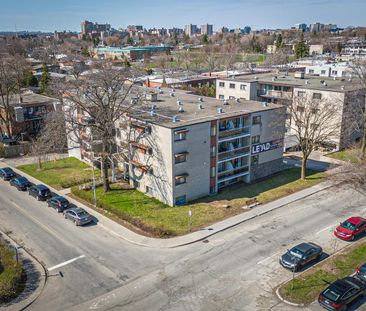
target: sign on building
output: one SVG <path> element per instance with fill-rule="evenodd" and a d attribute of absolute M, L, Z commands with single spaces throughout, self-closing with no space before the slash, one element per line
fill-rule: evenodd
<path fill-rule="evenodd" d="M 252 147 L 251 153 L 253 154 L 257 154 L 268 151 L 280 148 L 284 147 L 283 146 L 283 140 L 281 139 L 277 140 L 274 140 L 270 142 L 262 143 L 254 145 Z"/>

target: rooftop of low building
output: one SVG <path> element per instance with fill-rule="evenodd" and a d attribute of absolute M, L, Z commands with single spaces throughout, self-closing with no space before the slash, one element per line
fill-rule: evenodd
<path fill-rule="evenodd" d="M 27 92 L 23 92 L 19 95 L 12 95 L 10 99 L 11 105 L 16 106 L 33 106 L 45 104 L 52 104 L 57 101 L 57 99 L 42 95 L 34 93 L 30 91 L 25 91 Z"/>

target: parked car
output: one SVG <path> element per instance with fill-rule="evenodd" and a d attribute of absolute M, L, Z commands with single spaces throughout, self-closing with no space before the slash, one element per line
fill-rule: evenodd
<path fill-rule="evenodd" d="M 65 210 L 70 207 L 70 205 L 69 201 L 65 198 L 61 196 L 56 196 L 47 200 L 48 206 L 53 208 L 57 210 L 59 213 L 64 211 Z"/>
<path fill-rule="evenodd" d="M 325 309 L 335 311 L 342 310 L 342 311 L 346 310 L 349 305 L 354 302 L 360 297 L 364 296 L 366 293 L 366 284 L 362 282 L 356 278 L 352 277 L 347 277 L 345 278 L 336 280 L 336 281 L 328 286 L 324 291 L 320 293 L 318 300 L 319 304 Z"/>
<path fill-rule="evenodd" d="M 10 180 L 10 185 L 14 186 L 19 190 L 24 191 L 28 189 L 31 185 L 27 178 L 20 176 L 15 178 L 14 178 Z"/>
<path fill-rule="evenodd" d="M 279 261 L 282 266 L 288 269 L 297 271 L 302 267 L 308 263 L 314 261 L 318 261 L 321 257 L 323 252 L 322 248 L 314 243 L 310 242 L 308 243 L 302 243 L 298 245 L 293 247 L 280 257 Z"/>
<path fill-rule="evenodd" d="M 76 207 L 77 208 L 72 208 L 65 211 L 64 210 L 64 215 L 65 219 L 67 219 L 72 220 L 75 224 L 75 225 L 79 226 L 92 222 L 93 220 L 92 216 L 86 211 L 84 209 Z"/>
<path fill-rule="evenodd" d="M 51 197 L 51 193 L 49 189 L 49 188 L 44 185 L 40 184 L 41 185 L 35 185 L 30 187 L 28 190 L 29 195 L 33 196 L 33 197 L 37 198 L 38 201 L 45 201 L 49 198 Z"/>
<path fill-rule="evenodd" d="M 6 168 L 0 168 L 0 176 L 3 180 L 8 181 L 10 180 L 16 176 L 15 172 L 10 168 L 8 167 L 4 167 Z"/>
<path fill-rule="evenodd" d="M 351 217 L 342 223 L 335 229 L 334 234 L 339 238 L 344 240 L 351 241 L 355 239 L 356 237 L 361 235 L 365 233 L 366 229 L 366 219 L 361 217 Z"/>
<path fill-rule="evenodd" d="M 366 263 L 365 263 L 359 267 L 356 272 L 356 277 L 362 281 L 366 283 Z"/>

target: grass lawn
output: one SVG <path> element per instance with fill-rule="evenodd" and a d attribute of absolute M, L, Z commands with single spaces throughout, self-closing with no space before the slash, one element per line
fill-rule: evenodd
<path fill-rule="evenodd" d="M 69 188 L 69 187 L 83 183 L 92 180 L 92 168 L 85 163 L 73 157 L 68 158 L 46 162 L 44 161 L 42 170 L 37 170 L 37 164 L 22 165 L 17 167 L 20 170 L 28 174 L 57 189 Z M 96 176 L 99 176 L 100 174 L 98 170 L 96 170 Z"/>
<path fill-rule="evenodd" d="M 6 245 L 0 240 L 0 303 L 8 301 L 17 296 L 17 295 L 22 289 L 24 285 L 24 281 L 25 275 L 24 276 L 22 265 L 17 263 L 15 259 L 14 252 Z"/>
<path fill-rule="evenodd" d="M 366 261 L 366 243 L 364 242 L 361 244 L 355 245 L 345 250 L 341 253 L 332 258 L 327 259 L 313 269 L 311 269 L 300 276 L 282 285 L 280 289 L 280 293 L 283 298 L 291 302 L 298 303 L 309 304 L 318 298 L 320 292 L 329 285 L 324 281 L 332 282 L 339 278 L 342 278 L 350 275 L 354 273 L 357 267 Z"/>
<path fill-rule="evenodd" d="M 218 221 L 243 212 L 243 208 L 245 201 L 249 198 L 257 197 L 259 202 L 265 203 L 279 198 L 316 184 L 323 180 L 323 173 L 317 173 L 313 171 L 309 171 L 309 176 L 308 180 L 304 181 L 299 180 L 300 176 L 300 169 L 294 168 L 282 172 L 268 179 L 250 185 L 238 184 L 224 190 L 216 196 L 205 198 L 184 206 L 176 207 L 170 207 L 135 190 L 123 190 L 114 185 L 114 190 L 105 194 L 101 188 L 97 189 L 98 206 L 111 213 L 116 217 L 129 222 L 141 229 L 146 233 L 150 235 L 162 237 L 174 236 L 186 234 L 190 231 L 188 225 L 188 210 L 192 210 L 191 229 L 193 231 Z M 76 196 L 89 202 L 93 201 L 93 191 L 83 191 L 76 187 L 72 187 L 72 193 Z M 224 207 L 230 204 L 230 208 Z"/>
<path fill-rule="evenodd" d="M 334 153 L 328 154 L 326 156 L 331 158 L 339 160 L 348 162 L 349 161 L 353 163 L 357 163 L 359 162 L 359 158 L 357 154 L 358 150 L 356 149 L 346 149 Z"/>

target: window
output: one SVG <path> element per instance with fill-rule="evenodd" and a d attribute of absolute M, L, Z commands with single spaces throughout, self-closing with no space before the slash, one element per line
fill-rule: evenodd
<path fill-rule="evenodd" d="M 216 175 L 216 167 L 211 167 L 210 170 L 210 177 L 215 177 Z"/>
<path fill-rule="evenodd" d="M 260 143 L 260 135 L 255 135 L 257 136 L 252 136 L 252 144 L 255 144 Z"/>
<path fill-rule="evenodd" d="M 299 96 L 297 97 L 305 97 L 305 91 L 298 91 L 297 95 Z"/>
<path fill-rule="evenodd" d="M 234 100 L 235 98 L 235 96 L 229 96 L 229 100 Z"/>
<path fill-rule="evenodd" d="M 175 154 L 175 164 L 177 164 L 181 163 L 186 162 L 187 158 L 187 153 L 185 152 L 186 153 L 181 153 Z"/>
<path fill-rule="evenodd" d="M 222 100 L 226 99 L 225 98 L 224 95 L 219 95 L 219 99 Z"/>
<path fill-rule="evenodd" d="M 175 205 L 184 205 L 186 202 L 186 195 L 181 195 L 183 196 L 179 196 L 175 198 Z"/>
<path fill-rule="evenodd" d="M 252 120 L 252 124 L 254 125 L 261 124 L 261 116 L 254 116 Z"/>
<path fill-rule="evenodd" d="M 326 74 L 326 70 L 321 70 L 321 75 L 325 75 Z"/>
<path fill-rule="evenodd" d="M 186 182 L 187 175 L 179 175 L 175 177 L 175 185 L 178 186 L 178 185 L 185 184 Z"/>
<path fill-rule="evenodd" d="M 146 186 L 146 193 L 152 195 L 154 194 L 153 188 L 148 186 Z"/>
<path fill-rule="evenodd" d="M 252 156 L 252 165 L 256 165 L 259 164 L 259 155 L 254 155 L 256 156 Z"/>
<path fill-rule="evenodd" d="M 186 140 L 186 138 L 188 130 L 184 129 L 180 130 L 178 130 L 174 132 L 174 140 L 175 142 L 179 141 Z"/>
<path fill-rule="evenodd" d="M 297 106 L 296 111 L 297 109 L 297 112 L 303 113 L 305 110 L 306 109 L 302 106 Z"/>
<path fill-rule="evenodd" d="M 246 85 L 245 84 L 241 84 L 240 86 L 240 90 L 246 90 Z"/>
<path fill-rule="evenodd" d="M 225 82 L 219 82 L 219 87 L 225 87 Z"/>
<path fill-rule="evenodd" d="M 320 93 L 313 93 L 313 99 L 320 100 L 321 100 L 322 96 L 322 94 Z"/>
<path fill-rule="evenodd" d="M 314 74 L 314 70 L 313 69 L 309 69 L 309 74 Z"/>
<path fill-rule="evenodd" d="M 332 75 L 336 75 L 335 76 L 338 74 L 337 70 L 332 70 Z"/>
<path fill-rule="evenodd" d="M 235 85 L 236 87 L 235 83 L 230 83 L 229 86 L 229 88 L 234 89 L 235 89 Z"/>
<path fill-rule="evenodd" d="M 211 126 L 211 137 L 212 137 L 216 136 L 217 132 L 217 127 L 218 126 L 215 125 Z"/>
<path fill-rule="evenodd" d="M 212 146 L 210 149 L 210 155 L 211 157 L 215 157 L 216 155 L 216 146 Z"/>

